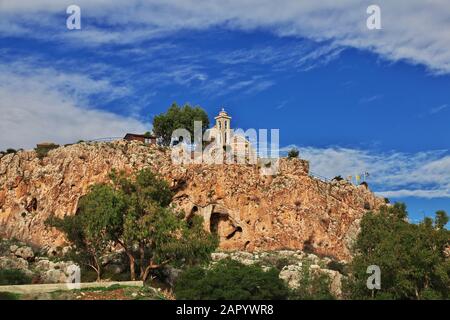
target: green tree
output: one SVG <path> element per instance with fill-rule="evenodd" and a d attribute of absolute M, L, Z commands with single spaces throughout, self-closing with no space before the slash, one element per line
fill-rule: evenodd
<path fill-rule="evenodd" d="M 287 299 L 289 294 L 289 290 L 284 282 L 278 277 L 279 273 L 276 269 L 271 269 L 267 271 L 263 271 L 259 266 L 250 266 L 244 265 L 234 260 L 226 259 L 219 262 L 209 268 L 193 267 L 188 269 L 181 274 L 175 285 L 175 294 L 177 299 L 214 300 L 258 300 Z"/>
<path fill-rule="evenodd" d="M 184 214 L 175 212 L 169 205 L 172 199 L 172 192 L 166 182 L 157 176 L 149 169 L 140 170 L 134 177 L 127 177 L 123 172 L 119 173 L 113 171 L 110 176 L 112 184 L 95 185 L 90 190 L 88 194 L 80 199 L 77 212 L 74 216 L 67 216 L 62 219 L 51 217 L 46 223 L 59 229 L 65 233 L 69 241 L 73 243 L 75 248 L 71 254 L 74 260 L 95 270 L 100 280 L 102 270 L 101 259 L 109 245 L 116 244 L 122 246 L 129 260 L 131 279 L 136 280 L 136 263 L 140 271 L 139 278 L 145 281 L 151 272 L 168 263 L 175 264 L 182 262 L 186 264 L 200 263 L 209 260 L 211 252 L 218 246 L 218 238 L 203 230 L 203 220 L 199 217 L 194 217 L 189 222 L 183 219 Z"/>
<path fill-rule="evenodd" d="M 449 218 L 446 212 L 442 210 L 440 210 L 436 212 L 435 223 L 436 228 L 440 229 L 444 228 L 449 221 Z"/>
<path fill-rule="evenodd" d="M 394 206 L 384 207 L 377 213 L 369 213 L 364 216 L 361 222 L 361 229 L 354 248 L 355 256 L 350 266 L 350 275 L 346 290 L 349 297 L 359 299 L 447 299 L 450 294 L 450 261 L 445 256 L 445 248 L 450 245 L 450 236 L 449 231 L 440 227 L 446 219 L 446 213 L 438 213 L 435 226 L 430 218 L 417 225 L 408 223 L 405 218 L 407 217 L 406 206 L 402 204 L 395 204 Z M 381 290 L 369 290 L 366 286 L 367 275 L 366 270 L 369 265 L 379 265 L 381 272 Z"/>
<path fill-rule="evenodd" d="M 117 237 L 120 232 L 120 227 L 122 220 L 123 213 L 126 208 L 124 197 L 111 186 L 102 184 L 92 186 L 88 194 L 79 200 L 78 208 L 76 214 L 72 216 L 66 216 L 62 219 L 51 216 L 47 221 L 49 225 L 55 227 L 65 233 L 68 240 L 74 245 L 74 249 L 69 254 L 71 258 L 82 265 L 92 268 L 97 274 L 97 280 L 101 280 L 102 269 L 101 258 L 105 253 L 108 247 Z"/>
<path fill-rule="evenodd" d="M 194 134 L 194 121 L 202 121 L 202 134 L 209 126 L 209 121 L 207 113 L 199 106 L 193 107 L 187 104 L 182 107 L 179 106 L 174 102 L 171 107 L 164 113 L 162 113 L 154 117 L 153 124 L 153 132 L 160 140 L 162 145 L 168 146 L 170 144 L 173 131 L 177 129 L 184 128 L 190 132 L 192 139 Z"/>
<path fill-rule="evenodd" d="M 131 278 L 135 280 L 135 261 L 139 261 L 140 279 L 145 281 L 153 270 L 157 269 L 168 263 L 176 264 L 181 261 L 185 264 L 189 264 L 208 260 L 212 251 L 217 247 L 218 241 L 216 237 L 204 231 L 202 219 L 197 217 L 188 222 L 183 219 L 184 214 L 175 212 L 169 205 L 172 199 L 172 193 L 167 183 L 158 177 L 149 169 L 139 171 L 135 178 L 128 178 L 121 174 L 113 174 L 112 177 L 117 189 L 122 192 L 126 200 L 126 209 L 124 213 L 121 234 L 117 236 L 117 242 L 122 245 L 126 252 L 130 261 Z M 133 248 L 138 248 L 137 252 Z"/>

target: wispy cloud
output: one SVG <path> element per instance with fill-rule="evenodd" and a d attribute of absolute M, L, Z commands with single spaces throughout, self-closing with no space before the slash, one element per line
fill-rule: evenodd
<path fill-rule="evenodd" d="M 443 197 L 450 197 L 450 156 L 448 151 L 442 150 L 413 153 L 391 152 L 384 152 L 380 153 L 367 150 L 336 147 L 321 148 L 311 147 L 298 147 L 300 151 L 300 156 L 310 161 L 311 171 L 322 176 L 329 178 L 339 175 L 346 177 L 350 175 L 354 176 L 366 172 L 370 173 L 369 183 L 374 190 L 381 195 L 394 197 L 411 196 L 428 198 Z M 296 146 L 288 146 L 281 150 L 286 151 Z"/>
<path fill-rule="evenodd" d="M 274 108 L 277 110 L 279 110 L 285 107 L 289 102 L 289 100 L 285 100 L 281 102 Z"/>
<path fill-rule="evenodd" d="M 341 47 L 347 46 L 374 52 L 391 61 L 403 60 L 415 64 L 422 64 L 435 74 L 450 73 L 450 3 L 446 1 L 433 1 L 411 0 L 406 4 L 401 1 L 380 0 L 376 3 L 381 7 L 383 30 L 371 31 L 366 28 L 366 10 L 369 2 L 357 0 L 339 1 L 308 1 L 282 0 L 275 2 L 268 0 L 197 1 L 193 0 L 154 0 L 150 1 L 130 0 L 126 2 L 95 0 L 78 0 L 77 4 L 81 7 L 85 26 L 81 32 L 66 32 L 64 25 L 65 9 L 71 1 L 30 0 L 0 2 L 0 34 L 33 37 L 45 39 L 72 40 L 73 45 L 103 45 L 111 43 L 134 43 L 156 38 L 182 30 L 201 30 L 219 26 L 230 29 L 251 30 L 266 30 L 280 36 L 304 37 L 320 41 L 330 41 Z M 44 29 L 52 32 L 35 32 Z"/>
<path fill-rule="evenodd" d="M 308 41 L 299 41 L 299 43 L 280 46 L 268 46 L 240 49 L 216 54 L 212 57 L 218 62 L 225 65 L 270 65 L 273 71 L 278 71 L 293 70 L 308 71 L 327 64 L 332 61 L 338 58 L 344 48 L 332 43 L 320 43 Z"/>
<path fill-rule="evenodd" d="M 374 95 L 366 97 L 360 99 L 359 103 L 362 104 L 368 104 L 381 99 L 385 96 L 381 94 L 376 94 L 378 95 Z"/>
<path fill-rule="evenodd" d="M 441 112 L 448 108 L 448 105 L 446 104 L 442 104 L 444 105 L 441 105 L 437 107 L 431 108 L 430 113 L 430 114 L 434 114 L 433 115 Z"/>

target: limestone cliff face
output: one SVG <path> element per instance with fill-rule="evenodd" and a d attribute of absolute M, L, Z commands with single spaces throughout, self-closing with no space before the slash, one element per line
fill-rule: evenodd
<path fill-rule="evenodd" d="M 0 160 L 0 235 L 7 238 L 15 238 L 41 246 L 46 245 L 56 246 L 64 244 L 64 238 L 58 231 L 44 226 L 44 222 L 52 213 L 60 217 L 75 214 L 78 201 L 87 191 L 90 185 L 108 181 L 108 173 L 114 168 L 131 172 L 148 166 L 163 176 L 175 191 L 174 204 L 185 211 L 187 220 L 194 215 L 202 215 L 205 220 L 205 228 L 220 235 L 220 248 L 227 250 L 262 250 L 293 249 L 308 250 L 346 260 L 350 258 L 349 247 L 357 234 L 361 217 L 368 210 L 379 208 L 385 201 L 377 197 L 364 186 L 354 186 L 345 182 L 326 183 L 309 176 L 308 162 L 298 159 L 280 159 L 279 174 L 272 176 L 262 176 L 257 165 L 208 165 L 204 164 L 176 165 L 172 164 L 168 150 L 135 142 L 118 141 L 109 143 L 82 143 L 51 150 L 46 158 L 39 159 L 33 150 L 4 155 Z"/>

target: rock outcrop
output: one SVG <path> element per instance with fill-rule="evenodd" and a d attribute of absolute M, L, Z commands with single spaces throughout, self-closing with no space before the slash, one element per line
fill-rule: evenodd
<path fill-rule="evenodd" d="M 72 261 L 52 261 L 47 257 L 38 252 L 36 256 L 32 248 L 22 243 L 8 245 L 8 241 L 0 241 L 0 270 L 20 270 L 33 283 L 63 283 L 67 282 L 74 267 L 78 268 Z"/>
<path fill-rule="evenodd" d="M 339 259 L 350 259 L 350 247 L 359 229 L 359 221 L 366 211 L 379 208 L 385 201 L 375 196 L 365 185 L 355 186 L 344 181 L 328 183 L 309 176 L 309 163 L 300 159 L 280 159 L 278 175 L 262 176 L 258 165 L 241 164 L 213 165 L 200 164 L 176 165 L 171 162 L 170 150 L 137 142 L 116 141 L 105 143 L 80 143 L 52 150 L 41 160 L 33 150 L 4 155 L 0 160 L 0 236 L 7 238 L 15 238 L 35 245 L 55 248 L 65 244 L 64 236 L 56 230 L 45 226 L 44 221 L 51 215 L 62 216 L 75 214 L 78 202 L 92 184 L 110 181 L 108 175 L 113 168 L 131 173 L 142 168 L 149 167 L 166 179 L 175 192 L 173 203 L 185 211 L 187 220 L 194 215 L 203 215 L 206 230 L 217 233 L 220 238 L 220 248 L 226 250 L 242 250 L 246 251 L 290 249 L 297 249 L 335 257 Z"/>
<path fill-rule="evenodd" d="M 297 289 L 301 287 L 301 281 L 306 271 L 311 278 L 321 275 L 327 276 L 329 283 L 329 291 L 335 298 L 342 299 L 342 287 L 344 276 L 337 270 L 331 268 L 336 265 L 336 262 L 327 257 L 321 258 L 313 254 L 308 254 L 299 250 L 295 251 L 291 250 L 278 250 L 280 251 L 258 252 L 243 252 L 239 251 L 231 252 L 216 252 L 212 254 L 212 263 L 228 258 L 239 262 L 246 265 L 260 265 L 263 270 L 271 268 L 275 268 L 280 270 L 279 277 L 292 289 Z"/>

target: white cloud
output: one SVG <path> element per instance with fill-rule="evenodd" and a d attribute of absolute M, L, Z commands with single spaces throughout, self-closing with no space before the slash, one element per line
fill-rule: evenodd
<path fill-rule="evenodd" d="M 95 80 L 80 74 L 64 74 L 48 68 L 31 68 L 24 64 L 13 64 L 8 66 L 0 65 L 0 125 L 1 130 L 4 134 L 0 135 L 0 149 L 13 148 L 33 148 L 37 142 L 52 141 L 60 144 L 74 142 L 80 139 L 92 139 L 106 137 L 120 137 L 129 131 L 144 132 L 148 130 L 149 126 L 135 119 L 91 108 L 87 103 L 87 97 L 93 93 L 109 93 L 113 96 L 123 94 L 126 88 L 117 88 L 104 80 Z"/>
<path fill-rule="evenodd" d="M 447 151 L 441 150 L 408 154 L 399 152 L 381 153 L 366 150 L 336 147 L 321 148 L 309 147 L 297 147 L 300 151 L 300 157 L 309 160 L 312 173 L 331 179 L 335 176 L 340 175 L 345 178 L 350 175 L 354 176 L 365 172 L 369 172 L 368 182 L 378 194 L 389 197 L 401 197 L 412 196 L 428 198 L 445 197 L 450 197 L 450 156 Z M 288 146 L 281 150 L 286 151 L 296 146 Z"/>
<path fill-rule="evenodd" d="M 78 0 L 77 4 L 82 8 L 82 16 L 94 19 L 97 23 L 109 25 L 114 28 L 99 29 L 85 22 L 82 32 L 68 32 L 61 17 L 65 15 L 65 8 L 72 1 L 31 0 L 13 1 L 0 1 L 0 34 L 28 34 L 37 26 L 52 26 L 56 33 L 51 36 L 62 38 L 72 38 L 82 44 L 129 43 L 156 37 L 183 29 L 203 29 L 219 25 L 229 28 L 245 30 L 260 29 L 268 30 L 282 36 L 306 37 L 321 41 L 330 40 L 338 45 L 370 50 L 392 61 L 407 60 L 414 64 L 422 64 L 435 73 L 450 73 L 450 2 L 445 0 L 428 1 L 418 0 L 400 1 L 380 0 L 376 3 L 381 7 L 382 29 L 374 31 L 366 29 L 367 7 L 373 2 L 364 0 L 332 0 L 314 1 L 280 0 L 275 2 L 271 0 L 244 0 L 216 1 L 181 0 L 154 0 L 150 1 L 130 0 L 125 2 L 98 0 Z M 40 37 L 49 37 L 37 31 L 33 36 Z"/>
<path fill-rule="evenodd" d="M 401 190 L 386 191 L 382 192 L 378 192 L 376 193 L 380 196 L 391 198 L 411 197 L 424 198 L 430 198 L 428 199 L 437 198 L 446 198 L 450 197 L 450 190 L 448 189 L 444 190 L 436 189 L 438 190 L 433 190 L 419 189 L 415 190 L 399 189 Z"/>

